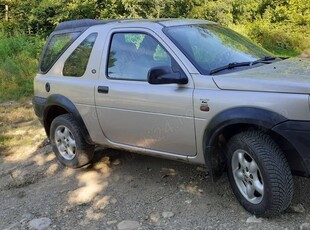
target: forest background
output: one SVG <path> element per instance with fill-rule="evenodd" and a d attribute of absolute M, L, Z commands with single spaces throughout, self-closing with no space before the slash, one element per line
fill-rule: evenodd
<path fill-rule="evenodd" d="M 295 56 L 310 48 L 310 0 L 151 0 L 46 0 L 0 0 L 0 102 L 7 100 L 31 96 L 33 92 L 33 78 L 36 74 L 41 51 L 47 37 L 58 23 L 63 21 L 83 18 L 102 19 L 127 18 L 188 18 L 205 19 L 218 22 L 235 30 L 253 40 L 258 44 L 276 55 L 287 56 Z"/>

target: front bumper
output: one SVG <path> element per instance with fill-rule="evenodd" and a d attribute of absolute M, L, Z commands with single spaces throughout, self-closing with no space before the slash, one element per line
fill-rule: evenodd
<path fill-rule="evenodd" d="M 289 151 L 286 156 L 293 172 L 295 174 L 303 176 L 310 177 L 310 122 L 302 121 L 287 121 L 275 126 L 272 130 L 283 137 L 289 142 L 291 147 L 293 147 L 293 151 Z"/>

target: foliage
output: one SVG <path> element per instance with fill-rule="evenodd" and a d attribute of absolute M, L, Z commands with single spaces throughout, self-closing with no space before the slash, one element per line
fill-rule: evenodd
<path fill-rule="evenodd" d="M 11 37 L 7 37 L 3 34 L 0 33 L 0 97 L 0 101 L 8 99 L 18 99 L 24 96 L 32 95 L 33 89 L 32 79 L 35 74 L 37 70 L 39 56 L 43 45 L 43 40 L 37 36 L 30 36 L 16 35 Z"/>
<path fill-rule="evenodd" d="M 108 18 L 156 18 L 181 17 L 205 19 L 216 21 L 231 27 L 241 26 L 243 33 L 256 41 L 266 47 L 274 47 L 282 49 L 301 51 L 309 46 L 310 28 L 310 0 L 151 0 L 86 0 L 82 1 L 74 0 L 3 0 L 4 4 L 8 4 L 10 9 L 9 14 L 10 20 L 7 22 L 3 20 L 0 29 L 7 34 L 11 34 L 18 30 L 28 34 L 38 34 L 43 37 L 48 35 L 59 22 L 67 20 L 86 18 L 95 18 L 99 19 Z"/>
<path fill-rule="evenodd" d="M 310 47 L 310 0 L 86 0 L 82 1 L 76 0 L 2 0 L 0 4 L 0 72 L 1 87 L 0 98 L 18 97 L 31 94 L 32 90 L 32 78 L 35 73 L 40 51 L 46 38 L 57 24 L 62 21 L 84 18 L 104 19 L 119 18 L 190 18 L 205 19 L 218 22 L 232 28 L 245 35 L 276 54 L 285 55 L 295 55 Z M 5 4 L 9 6 L 9 21 L 5 20 L 3 9 Z"/>

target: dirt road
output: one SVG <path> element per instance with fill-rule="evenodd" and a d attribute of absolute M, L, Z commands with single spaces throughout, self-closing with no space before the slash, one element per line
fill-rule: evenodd
<path fill-rule="evenodd" d="M 47 141 L 43 130 L 33 114 L 30 101 L 20 102 L 10 102 L 0 104 L 0 229 L 128 229 L 132 228 L 147 229 L 310 229 L 310 179 L 300 178 L 295 177 L 295 194 L 293 204 L 285 213 L 278 217 L 271 219 L 257 219 L 246 212 L 235 199 L 230 189 L 228 181 L 225 174 L 217 183 L 212 183 L 206 168 L 199 166 L 109 149 L 96 151 L 96 158 L 93 163 L 83 168 L 75 170 L 63 167 L 56 160 Z"/>

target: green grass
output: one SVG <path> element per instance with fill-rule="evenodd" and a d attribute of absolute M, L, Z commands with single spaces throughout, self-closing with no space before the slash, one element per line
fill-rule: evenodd
<path fill-rule="evenodd" d="M 44 42 L 42 38 L 22 35 L 17 35 L 8 37 L 0 33 L 0 101 L 10 100 L 13 99 L 17 100 L 23 97 L 31 96 L 33 93 L 33 78 L 37 71 L 39 58 Z"/>
<path fill-rule="evenodd" d="M 0 134 L 0 143 L 2 146 L 5 142 L 6 141 L 10 140 L 11 138 L 11 137 L 4 135 Z"/>
<path fill-rule="evenodd" d="M 278 56 L 292 57 L 296 56 L 300 54 L 301 53 L 295 50 L 289 49 L 285 49 L 278 47 L 265 47 L 265 49 L 266 49 L 272 53 Z"/>
<path fill-rule="evenodd" d="M 0 134 L 0 151 L 1 149 L 0 154 L 1 156 L 1 153 L 5 148 L 6 150 L 7 144 L 12 138 L 11 136 L 7 136 L 7 135 Z"/>

